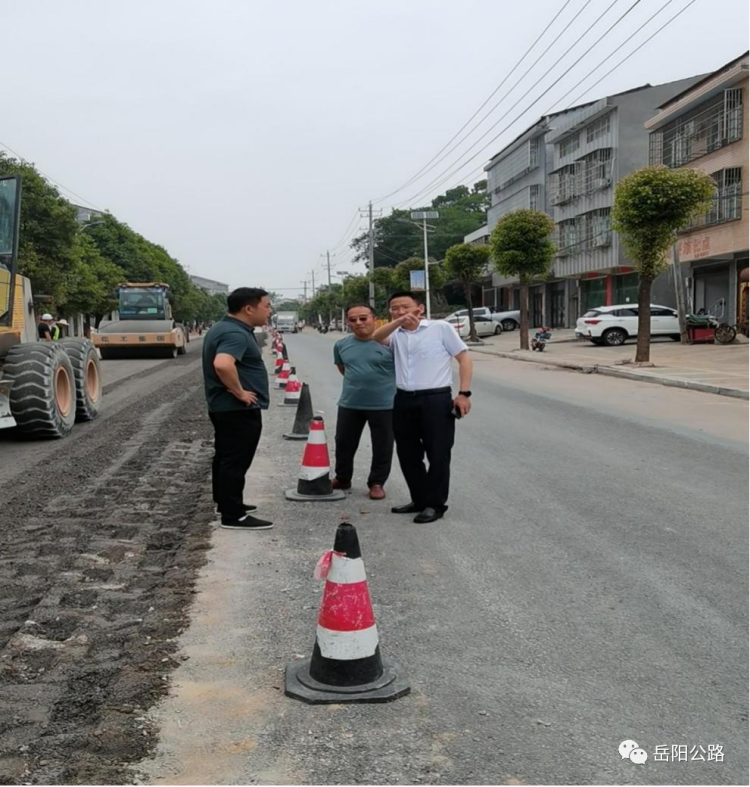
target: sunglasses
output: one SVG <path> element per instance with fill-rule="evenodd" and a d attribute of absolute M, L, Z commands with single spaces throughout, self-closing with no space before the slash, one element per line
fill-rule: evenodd
<path fill-rule="evenodd" d="M 348 322 L 353 323 L 364 323 L 368 321 L 370 317 L 366 315 L 355 317 L 348 317 Z"/>

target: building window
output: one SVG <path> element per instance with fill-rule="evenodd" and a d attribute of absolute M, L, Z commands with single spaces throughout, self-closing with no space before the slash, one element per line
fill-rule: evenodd
<path fill-rule="evenodd" d="M 579 193 L 584 194 L 608 187 L 611 183 L 612 175 L 612 148 L 600 148 L 578 160 L 579 170 Z"/>
<path fill-rule="evenodd" d="M 596 210 L 588 214 L 588 222 L 591 227 L 591 247 L 596 248 L 606 247 L 611 244 L 611 208 L 605 208 Z"/>
<path fill-rule="evenodd" d="M 611 222 L 611 208 L 602 208 L 580 215 L 573 219 L 558 223 L 556 232 L 555 241 L 558 251 L 558 256 L 565 256 L 595 249 L 610 246 L 612 237 Z"/>
<path fill-rule="evenodd" d="M 557 252 L 558 256 L 567 256 L 568 254 L 575 253 L 575 248 L 578 242 L 577 229 L 577 223 L 575 219 L 570 219 L 558 223 L 556 229 L 554 241 L 557 248 Z"/>
<path fill-rule="evenodd" d="M 579 149 L 580 143 L 580 135 L 578 132 L 563 139 L 559 144 L 559 155 L 562 157 L 566 157 Z"/>
<path fill-rule="evenodd" d="M 551 188 L 551 203 L 554 205 L 562 204 L 571 200 L 578 196 L 578 179 L 579 163 L 574 163 L 561 168 L 555 172 L 551 174 L 550 180 Z"/>
<path fill-rule="evenodd" d="M 708 224 L 716 224 L 741 219 L 742 202 L 741 168 L 734 167 L 725 169 L 713 174 L 717 187 L 717 194 L 714 205 L 708 215 Z"/>
<path fill-rule="evenodd" d="M 679 117 L 659 130 L 650 134 L 650 161 L 651 165 L 660 163 L 672 168 L 679 167 L 741 139 L 743 135 L 742 122 L 742 89 L 732 88 L 702 104 L 694 110 Z"/>
<path fill-rule="evenodd" d="M 533 210 L 539 209 L 539 199 L 540 185 L 531 185 L 529 189 L 529 208 Z"/>
<path fill-rule="evenodd" d="M 526 142 L 503 158 L 496 162 L 488 172 L 489 184 L 493 193 L 497 194 L 538 166 L 539 148 L 539 141 L 537 137 Z"/>
<path fill-rule="evenodd" d="M 531 169 L 535 168 L 538 164 L 539 138 L 534 138 L 529 141 L 529 168 Z"/>
<path fill-rule="evenodd" d="M 712 206 L 708 213 L 699 216 L 692 220 L 689 225 L 684 228 L 683 233 L 700 228 L 724 223 L 740 219 L 742 215 L 742 184 L 740 167 L 725 168 L 712 174 L 717 187 L 717 192 Z"/>
<path fill-rule="evenodd" d="M 593 122 L 586 127 L 586 139 L 587 143 L 591 143 L 610 133 L 610 113 Z"/>

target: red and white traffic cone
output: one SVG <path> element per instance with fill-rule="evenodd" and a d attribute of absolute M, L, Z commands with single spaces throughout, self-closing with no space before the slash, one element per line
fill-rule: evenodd
<path fill-rule="evenodd" d="M 311 659 L 290 664 L 286 669 L 285 694 L 312 704 L 352 702 L 387 702 L 409 693 L 410 687 L 397 665 L 384 663 L 380 652 L 378 635 L 356 529 L 350 523 L 342 523 L 337 530 L 333 551 L 326 553 L 318 564 L 316 576 L 327 580 L 319 612 L 316 639 Z"/>
<path fill-rule="evenodd" d="M 297 377 L 295 367 L 290 367 L 290 374 L 286 384 L 283 402 L 279 402 L 277 406 L 293 407 L 297 407 L 301 396 L 302 384 Z"/>
<path fill-rule="evenodd" d="M 286 499 L 294 501 L 333 501 L 346 498 L 344 490 L 333 490 L 330 475 L 330 461 L 324 423 L 322 415 L 316 415 L 312 419 L 300 470 L 297 488 L 286 491 L 285 495 Z"/>
<path fill-rule="evenodd" d="M 277 348 L 276 352 L 274 374 L 279 375 L 283 369 L 284 361 L 281 351 Z"/>
<path fill-rule="evenodd" d="M 276 378 L 276 388 L 285 388 L 290 374 L 291 369 L 290 364 L 288 360 L 284 360 L 281 372 L 279 374 Z"/>

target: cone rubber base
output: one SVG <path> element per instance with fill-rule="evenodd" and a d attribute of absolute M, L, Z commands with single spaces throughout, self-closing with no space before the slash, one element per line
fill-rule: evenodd
<path fill-rule="evenodd" d="M 347 494 L 342 490 L 333 490 L 330 494 L 320 495 L 305 495 L 301 494 L 295 489 L 290 489 L 285 492 L 285 496 L 287 500 L 303 502 L 330 501 L 345 499 Z"/>
<path fill-rule="evenodd" d="M 371 683 L 357 686 L 333 686 L 321 683 L 312 678 L 309 673 L 310 659 L 287 665 L 285 673 L 285 695 L 311 704 L 356 703 L 382 703 L 394 700 L 409 693 L 410 687 L 397 664 L 392 662 L 383 664 L 384 670 L 380 679 Z"/>
<path fill-rule="evenodd" d="M 284 434 L 282 438 L 289 440 L 308 440 L 308 434 L 296 434 L 292 433 L 290 434 Z"/>
<path fill-rule="evenodd" d="M 292 407 L 297 408 L 298 404 L 299 403 L 295 401 L 295 402 L 288 403 L 282 402 L 277 403 L 277 406 L 282 407 Z"/>

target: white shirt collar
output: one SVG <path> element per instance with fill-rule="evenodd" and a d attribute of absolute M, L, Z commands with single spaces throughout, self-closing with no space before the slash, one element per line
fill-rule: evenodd
<path fill-rule="evenodd" d="M 402 331 L 407 334 L 414 334 L 418 332 L 422 329 L 427 327 L 434 323 L 432 320 L 425 319 L 421 319 L 419 325 L 416 329 L 410 331 L 403 328 L 404 327 L 399 327 L 398 331 Z"/>

